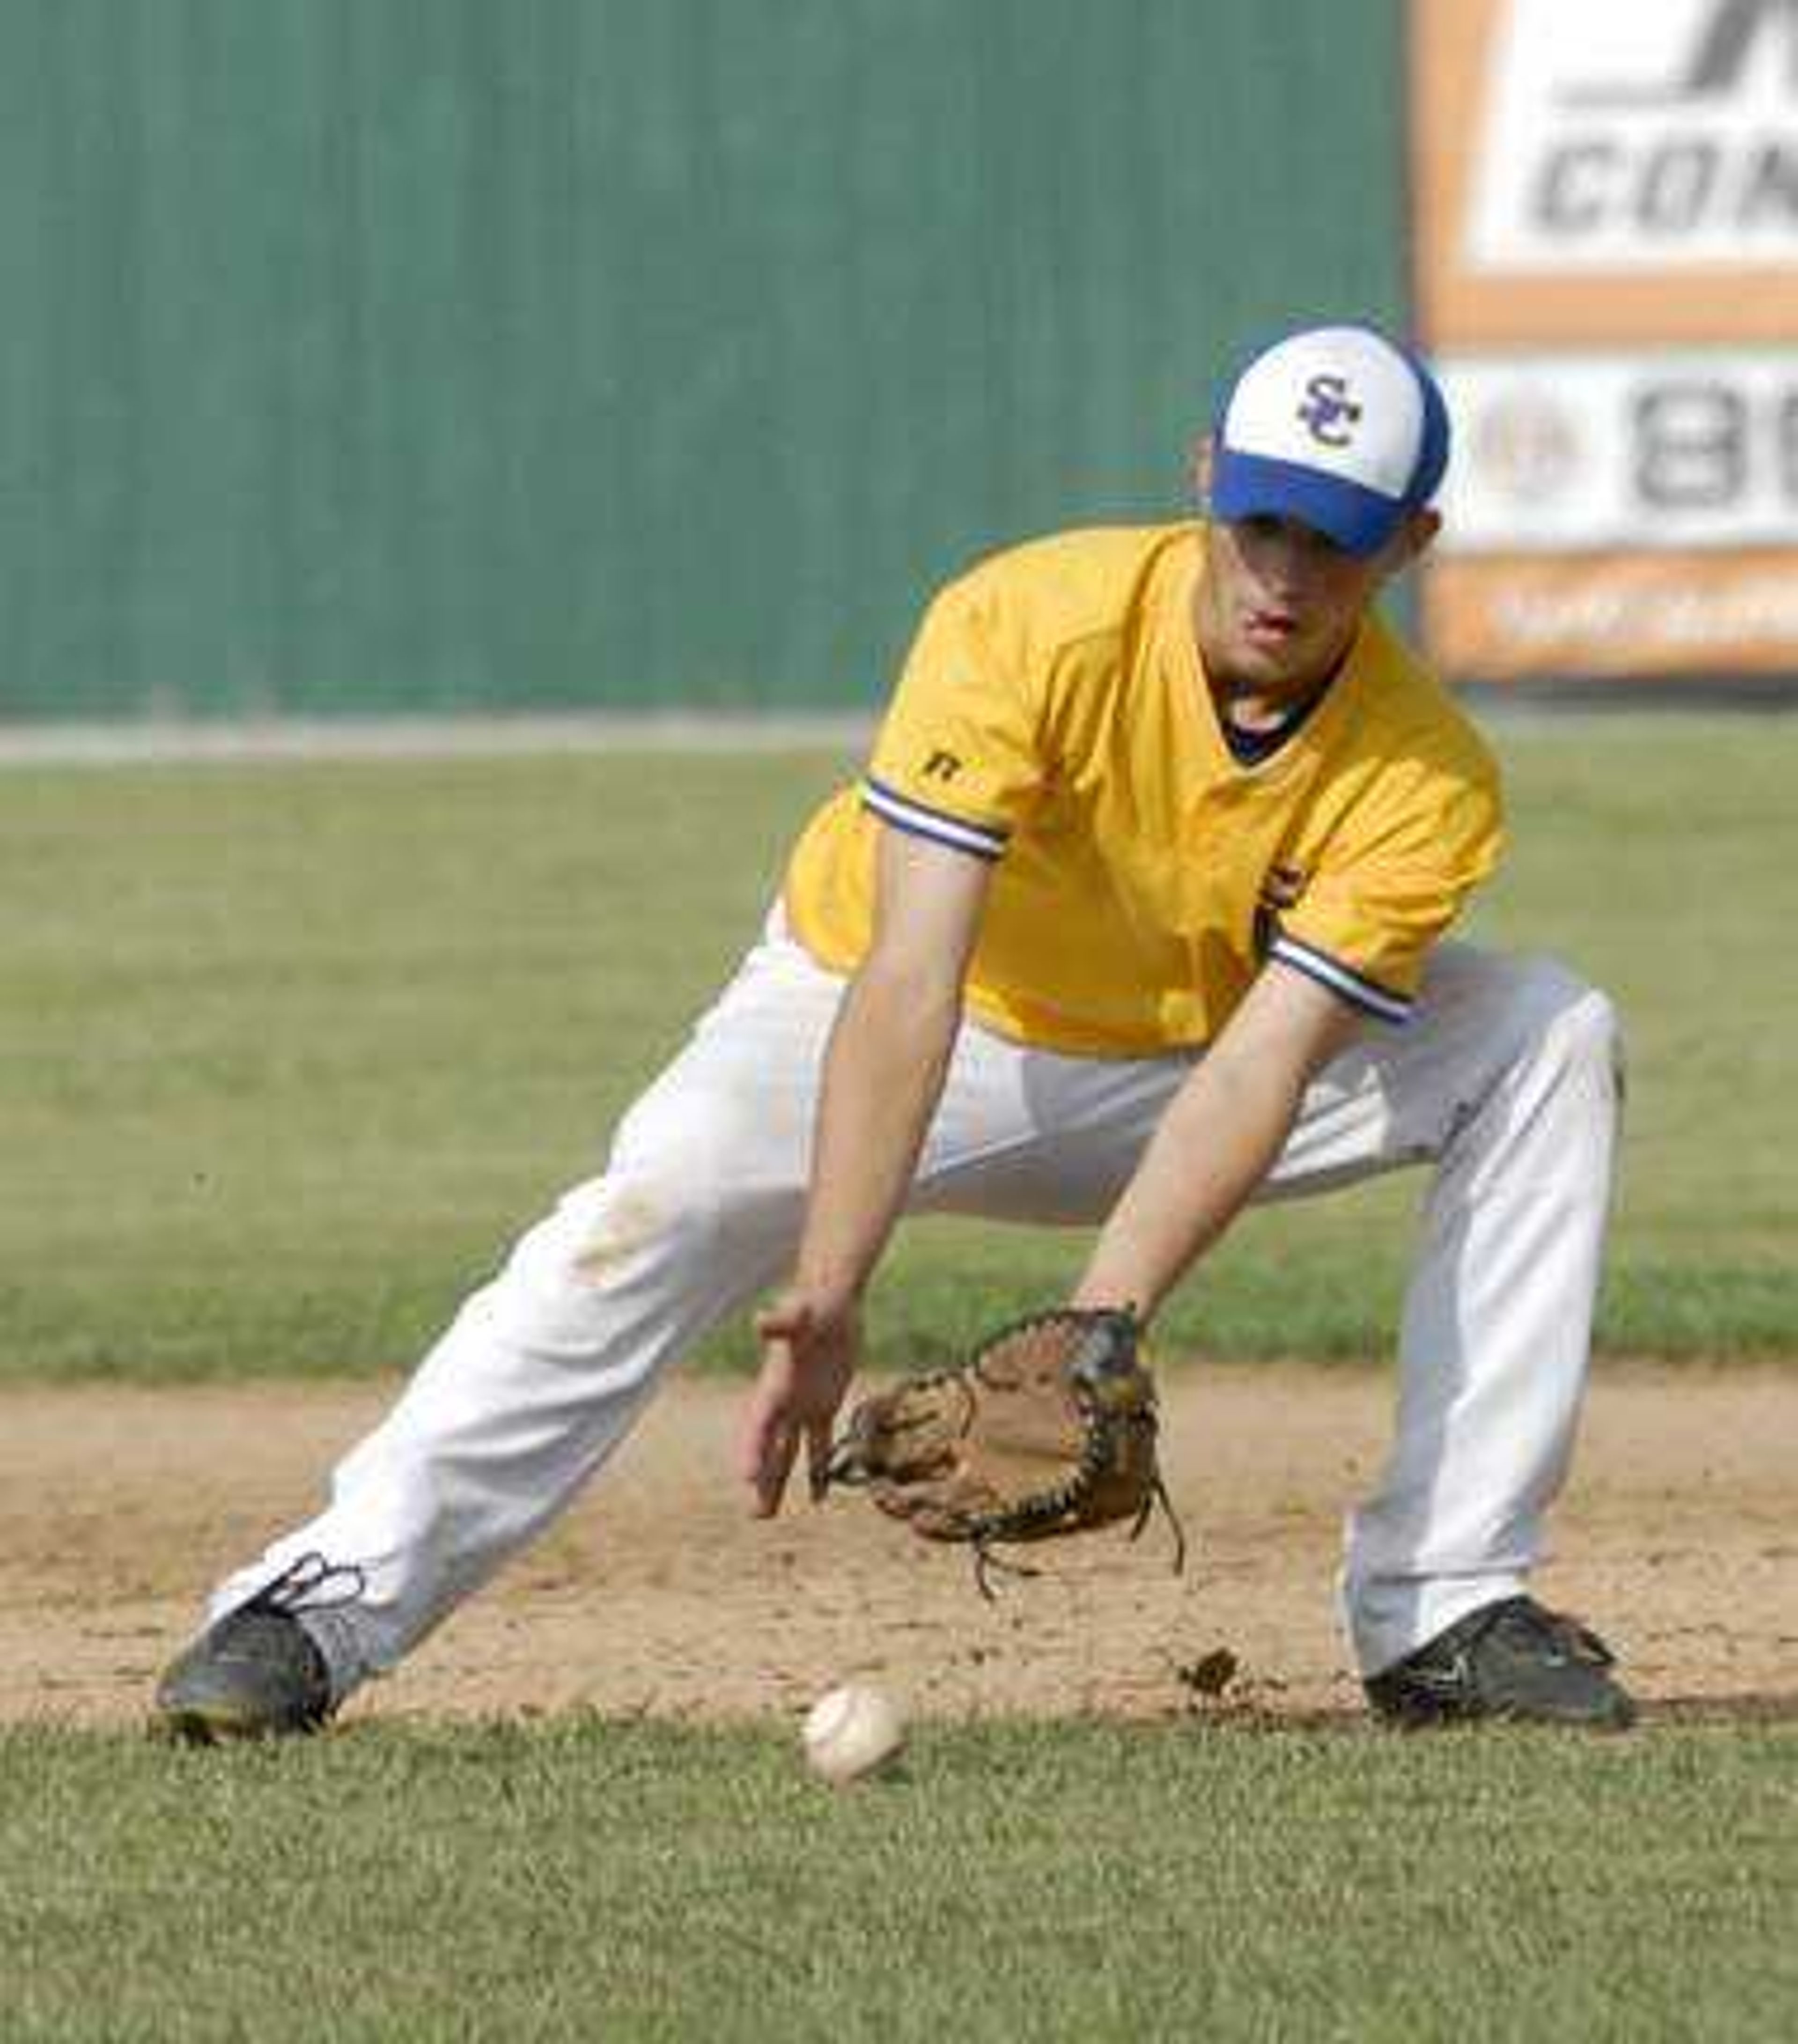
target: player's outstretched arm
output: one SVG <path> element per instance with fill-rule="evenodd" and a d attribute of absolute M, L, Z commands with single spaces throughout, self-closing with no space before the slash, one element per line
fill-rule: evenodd
<path fill-rule="evenodd" d="M 821 1487 L 833 1422 L 857 1365 L 859 1301 L 905 1203 L 922 1143 L 940 1094 L 960 1020 L 962 987 L 986 897 L 991 868 L 982 859 L 886 828 L 879 844 L 874 934 L 867 957 L 849 984 L 825 1054 L 805 1221 L 791 1284 L 758 1320 L 763 1362 L 745 1414 L 740 1461 L 760 1516 L 776 1512 L 802 1441 L 815 1495 Z"/>
<path fill-rule="evenodd" d="M 1357 1012 L 1328 989 L 1275 960 L 1266 966 L 1227 1025 L 1170 1102 L 1137 1169 L 1108 1220 L 1072 1301 L 1078 1306 L 1130 1305 L 1146 1320 L 1189 1267 L 1221 1235 L 1279 1158 L 1312 1075 L 1344 1045 L 1357 1024 Z"/>

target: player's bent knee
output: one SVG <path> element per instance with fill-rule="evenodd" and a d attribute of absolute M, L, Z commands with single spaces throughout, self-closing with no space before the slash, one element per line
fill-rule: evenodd
<path fill-rule="evenodd" d="M 509 1348 L 576 1370 L 604 1363 L 617 1389 L 654 1373 L 669 1350 L 695 1339 L 738 1298 L 768 1281 L 766 1243 L 748 1233 L 736 1202 L 701 1186 L 627 1173 L 609 1175 L 577 1188 L 517 1243 L 498 1280 L 468 1302 L 477 1324 Z"/>
<path fill-rule="evenodd" d="M 770 1243 L 785 1243 L 796 1234 L 803 1208 L 803 1192 L 780 1174 L 760 1173 L 703 1140 L 683 1142 L 655 1159 L 622 1145 L 605 1174 L 567 1196 L 549 1227 L 543 1248 L 551 1283 L 578 1293 L 602 1292 L 619 1283 L 637 1287 L 660 1271 L 670 1283 L 690 1283 L 706 1270 L 730 1271 L 765 1261 Z"/>
<path fill-rule="evenodd" d="M 1611 997 L 1598 989 L 1589 987 L 1578 1001 L 1566 1012 L 1566 1032 L 1575 1055 L 1593 1062 L 1618 1066 L 1622 1062 L 1623 1039 L 1620 1016 Z"/>
<path fill-rule="evenodd" d="M 614 1280 L 634 1280 L 657 1264 L 692 1270 L 721 1251 L 731 1229 L 732 1201 L 721 1189 L 686 1180 L 623 1172 L 609 1174 L 563 1203 L 537 1259 L 540 1274 L 551 1286 L 581 1293 L 605 1289 Z"/>
<path fill-rule="evenodd" d="M 804 1147 L 778 1127 L 772 1128 L 752 1096 L 709 1089 L 671 1101 L 641 1103 L 620 1128 L 605 1184 L 617 1184 L 620 1202 L 647 1204 L 658 1209 L 664 1228 L 679 1236 L 686 1251 L 706 1247 L 723 1253 L 745 1239 L 759 1239 L 797 1216 L 802 1209 L 807 1171 Z"/>
<path fill-rule="evenodd" d="M 1620 1017 L 1612 997 L 1554 959 L 1543 956 L 1516 959 L 1509 1004 L 1517 1050 L 1526 1057 L 1547 1057 L 1558 1065 L 1607 1076 L 1620 1089 L 1623 1061 L 1623 1032 Z"/>

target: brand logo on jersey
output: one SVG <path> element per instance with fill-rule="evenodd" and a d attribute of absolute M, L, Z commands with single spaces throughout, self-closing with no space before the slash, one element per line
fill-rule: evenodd
<path fill-rule="evenodd" d="M 926 756 L 921 771 L 925 777 L 946 782 L 953 780 L 961 770 L 962 763 L 957 756 L 945 750 L 934 750 Z"/>
<path fill-rule="evenodd" d="M 1306 386 L 1307 402 L 1298 407 L 1296 415 L 1319 443 L 1336 449 L 1350 445 L 1353 436 L 1352 428 L 1362 419 L 1362 406 L 1350 399 L 1347 379 L 1338 375 L 1321 372 L 1313 376 Z"/>
<path fill-rule="evenodd" d="M 1279 932 L 1281 912 L 1296 906 L 1304 894 L 1307 876 L 1301 868 L 1283 863 L 1270 866 L 1264 877 L 1254 920 L 1253 943 L 1256 955 L 1265 959 Z"/>
<path fill-rule="evenodd" d="M 1263 905 L 1274 909 L 1286 909 L 1295 905 L 1303 893 L 1306 876 L 1301 869 L 1286 864 L 1276 864 L 1268 870 L 1260 893 Z"/>

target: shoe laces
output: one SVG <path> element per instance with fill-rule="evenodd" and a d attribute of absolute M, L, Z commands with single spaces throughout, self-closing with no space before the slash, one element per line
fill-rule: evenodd
<path fill-rule="evenodd" d="M 255 1595 L 247 1607 L 296 1617 L 304 1612 L 337 1609 L 359 1602 L 367 1592 L 366 1572 L 357 1564 L 332 1564 L 321 1553 L 310 1552 L 301 1556 Z"/>

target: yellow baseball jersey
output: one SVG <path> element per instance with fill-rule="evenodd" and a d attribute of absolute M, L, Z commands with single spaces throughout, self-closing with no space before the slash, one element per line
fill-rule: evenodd
<path fill-rule="evenodd" d="M 1498 775 L 1489 751 L 1446 691 L 1378 618 L 1370 616 L 1328 690 L 1274 751 L 1250 764 L 1235 757 L 1221 728 L 1194 639 L 1192 605 L 1203 565 L 1200 527 L 1084 530 L 1033 542 L 987 560 L 943 590 L 924 619 L 862 782 L 828 800 L 801 836 L 786 877 L 785 901 L 792 932 L 827 967 L 853 970 L 871 935 L 874 843 L 883 827 L 911 832 L 994 863 L 995 870 L 966 993 L 970 1012 L 1006 1036 L 1071 1055 L 1137 1057 L 1203 1043 L 1216 1035 L 1269 955 L 1314 977 L 1358 1006 L 1395 1024 L 1408 1016 L 1429 947 L 1496 861 L 1502 840 Z"/>

